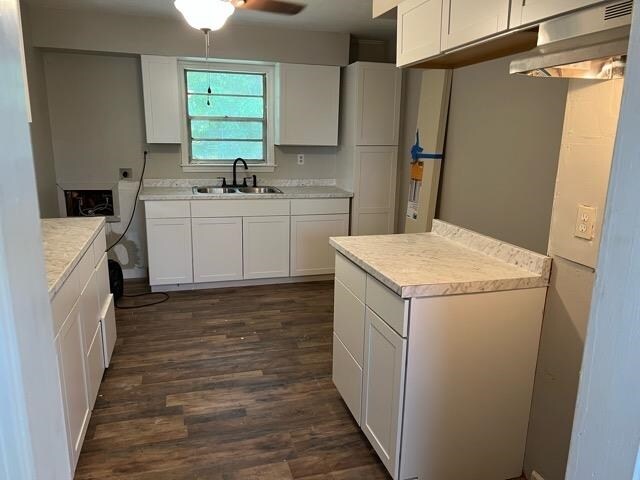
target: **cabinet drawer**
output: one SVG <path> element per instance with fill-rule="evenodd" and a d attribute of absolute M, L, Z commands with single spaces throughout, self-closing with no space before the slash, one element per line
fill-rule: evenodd
<path fill-rule="evenodd" d="M 334 332 L 356 361 L 361 367 L 363 364 L 364 327 L 365 319 L 365 305 L 348 289 L 344 285 L 340 280 L 335 279 L 334 306 Z"/>
<path fill-rule="evenodd" d="M 190 217 L 190 205 L 188 201 L 147 201 L 145 204 L 146 218 L 152 219 L 173 218 L 186 218 Z"/>
<path fill-rule="evenodd" d="M 94 256 L 92 248 L 89 248 L 73 271 L 77 276 L 80 291 L 82 291 L 85 287 L 89 281 L 94 271 L 95 264 L 94 260 Z"/>
<path fill-rule="evenodd" d="M 340 280 L 357 298 L 364 302 L 365 300 L 366 278 L 367 276 L 365 272 L 338 252 L 335 258 L 335 278 Z"/>
<path fill-rule="evenodd" d="M 106 240 L 105 228 L 103 228 L 98 235 L 94 241 L 93 245 L 94 265 L 95 267 L 101 261 L 103 256 L 106 252 L 107 247 Z"/>
<path fill-rule="evenodd" d="M 339 198 L 337 199 L 309 199 L 291 200 L 291 215 L 305 215 L 328 214 L 344 214 L 349 213 L 349 198 Z"/>
<path fill-rule="evenodd" d="M 367 275 L 366 286 L 366 305 L 377 314 L 394 330 L 403 337 L 407 336 L 408 309 L 408 301 L 406 301 L 371 276 Z"/>
<path fill-rule="evenodd" d="M 73 272 L 72 273 L 59 290 L 53 299 L 51 304 L 54 323 L 54 335 L 57 335 L 72 309 L 77 300 L 80 295 L 80 286 L 78 280 L 78 275 Z"/>
<path fill-rule="evenodd" d="M 99 262 L 95 272 L 96 278 L 98 300 L 98 304 L 101 309 L 105 308 L 110 294 L 110 289 L 108 267 L 108 258 L 106 253 L 103 253 L 101 260 Z"/>
<path fill-rule="evenodd" d="M 94 333 L 93 331 L 91 343 L 88 350 L 86 362 L 86 372 L 87 388 L 89 404 L 89 410 L 93 409 L 105 368 L 103 356 L 103 348 L 102 331 L 100 325 L 98 325 Z"/>
<path fill-rule="evenodd" d="M 290 215 L 290 200 L 266 199 L 252 199 L 247 200 L 200 200 L 191 202 L 191 214 L 192 218 L 202 217 L 207 218 L 222 217 L 277 216 Z"/>
<path fill-rule="evenodd" d="M 333 382 L 359 426 L 361 422 L 362 375 L 362 369 L 353 358 L 334 332 L 333 341 L 333 363 L 332 376 Z"/>

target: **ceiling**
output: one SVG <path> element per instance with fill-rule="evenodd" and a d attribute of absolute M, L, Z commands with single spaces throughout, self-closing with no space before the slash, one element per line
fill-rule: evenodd
<path fill-rule="evenodd" d="M 284 28 L 350 33 L 358 37 L 387 39 L 395 35 L 395 19 L 371 19 L 372 0 L 293 0 L 299 3 L 307 4 L 307 8 L 297 15 L 290 16 L 248 11 L 237 11 L 228 22 L 238 24 L 258 24 L 268 26 L 280 26 Z M 180 18 L 173 5 L 173 0 L 26 0 L 29 5 L 67 9 L 96 10 L 115 13 L 145 16 L 171 17 Z"/>

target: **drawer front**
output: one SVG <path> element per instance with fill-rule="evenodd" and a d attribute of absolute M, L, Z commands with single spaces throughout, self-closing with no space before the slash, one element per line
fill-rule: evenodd
<path fill-rule="evenodd" d="M 147 201 L 145 204 L 146 218 L 154 219 L 171 218 L 186 218 L 190 217 L 190 205 L 188 201 Z"/>
<path fill-rule="evenodd" d="M 95 266 L 102 260 L 103 256 L 106 252 L 107 247 L 106 240 L 106 235 L 104 227 L 94 241 L 93 246 L 93 250 Z"/>
<path fill-rule="evenodd" d="M 361 269 L 342 255 L 337 252 L 335 260 L 335 278 L 340 280 L 357 298 L 364 302 L 365 298 L 366 282 L 367 274 Z"/>
<path fill-rule="evenodd" d="M 349 213 L 349 198 L 339 198 L 337 199 L 307 199 L 291 200 L 291 215 L 305 215 L 328 214 L 344 214 Z"/>
<path fill-rule="evenodd" d="M 100 318 L 100 324 L 102 331 L 103 351 L 104 367 L 109 367 L 110 362 L 114 349 L 117 337 L 116 326 L 115 313 L 114 298 L 112 294 L 109 294 L 105 308 L 103 308 Z"/>
<path fill-rule="evenodd" d="M 194 218 L 234 217 L 279 216 L 286 216 L 290 215 L 290 200 L 252 199 L 254 200 L 203 200 L 191 202 L 191 216 Z"/>
<path fill-rule="evenodd" d="M 363 363 L 364 329 L 365 317 L 365 305 L 348 289 L 344 285 L 340 280 L 335 279 L 334 306 L 334 332 L 359 365 L 362 367 Z"/>
<path fill-rule="evenodd" d="M 51 303 L 54 322 L 54 335 L 57 335 L 80 295 L 80 287 L 78 279 L 78 274 L 74 271 L 56 294 Z"/>
<path fill-rule="evenodd" d="M 362 378 L 363 377 L 361 368 L 347 350 L 338 337 L 334 333 L 333 340 L 333 363 L 332 378 L 336 387 L 352 414 L 359 426 L 361 421 Z"/>
<path fill-rule="evenodd" d="M 366 305 L 370 308 L 401 336 L 405 338 L 407 334 L 408 314 L 408 301 L 403 299 L 371 276 L 367 275 L 366 286 Z"/>
<path fill-rule="evenodd" d="M 89 405 L 89 410 L 93 409 L 102 379 L 105 368 L 105 365 L 103 357 L 103 350 L 102 331 L 99 324 L 96 329 L 92 334 L 92 339 L 87 353 L 86 374 L 87 386 Z"/>
<path fill-rule="evenodd" d="M 104 253 L 101 260 L 96 268 L 96 277 L 98 300 L 99 307 L 102 309 L 106 306 L 107 301 L 110 294 L 110 289 L 108 267 L 108 260 L 107 255 L 108 254 Z"/>
<path fill-rule="evenodd" d="M 79 286 L 81 291 L 84 289 L 92 275 L 95 267 L 94 256 L 92 248 L 89 248 L 75 268 L 73 273 L 77 273 L 77 277 Z"/>
<path fill-rule="evenodd" d="M 97 275 L 94 273 L 81 294 L 79 301 L 80 307 L 80 313 L 84 340 L 85 352 L 88 352 L 95 331 L 99 324 L 100 316 L 100 307 L 98 303 L 97 280 Z"/>

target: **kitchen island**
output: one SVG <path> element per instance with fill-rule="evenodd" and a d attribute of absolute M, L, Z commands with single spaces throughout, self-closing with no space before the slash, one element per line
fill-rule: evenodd
<path fill-rule="evenodd" d="M 521 476 L 541 324 L 551 264 L 548 257 L 436 220 L 430 233 L 399 235 L 331 238 L 330 243 L 336 250 L 334 322 L 333 380 L 349 409 L 394 479 L 448 480 L 472 478 L 487 480 L 504 480 Z"/>

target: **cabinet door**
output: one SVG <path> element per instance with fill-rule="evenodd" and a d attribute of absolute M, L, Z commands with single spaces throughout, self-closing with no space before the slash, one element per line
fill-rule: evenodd
<path fill-rule="evenodd" d="M 276 104 L 276 132 L 275 144 L 280 145 L 305 145 L 338 146 L 338 119 L 340 88 L 340 68 L 335 66 L 306 65 L 292 64 L 278 64 L 276 72 L 277 83 Z"/>
<path fill-rule="evenodd" d="M 397 20 L 397 66 L 406 66 L 439 54 L 441 50 L 442 4 L 442 0 L 406 0 L 398 5 Z"/>
<path fill-rule="evenodd" d="M 272 216 L 270 217 L 243 217 L 243 241 L 244 279 L 253 279 L 289 277 L 289 256 L 290 216 Z"/>
<path fill-rule="evenodd" d="M 515 27 L 531 23 L 535 23 L 567 12 L 599 3 L 603 0 L 524 0 L 512 3 L 512 9 L 510 21 L 510 27 Z"/>
<path fill-rule="evenodd" d="M 67 431 L 70 444 L 71 464 L 74 469 L 77 462 L 88 423 L 90 410 L 88 399 L 89 398 L 85 372 L 85 357 L 83 345 L 82 323 L 80 316 L 80 306 L 79 301 L 74 307 L 63 325 L 57 338 L 57 343 L 59 366 L 62 382 Z"/>
<path fill-rule="evenodd" d="M 100 324 L 98 324 L 96 329 L 92 334 L 92 339 L 87 351 L 86 360 L 87 389 L 89 409 L 92 410 L 96 400 L 104 372 L 105 368 L 105 363 L 104 359 L 102 331 Z"/>
<path fill-rule="evenodd" d="M 400 102 L 402 75 L 400 70 L 393 65 L 363 62 L 359 64 L 357 98 L 357 120 L 356 145 L 398 145 Z"/>
<path fill-rule="evenodd" d="M 297 276 L 331 274 L 335 272 L 335 250 L 329 245 L 329 238 L 333 236 L 344 236 L 348 235 L 349 214 L 341 214 L 339 215 L 304 215 L 291 217 L 291 276 Z"/>
<path fill-rule="evenodd" d="M 395 224 L 395 209 L 397 162 L 397 147 L 357 147 L 355 169 L 356 173 L 351 227 L 353 235 L 394 234 Z"/>
<path fill-rule="evenodd" d="M 227 218 L 192 218 L 193 257 L 194 283 L 239 280 L 243 279 L 242 250 L 243 243 L 242 234 L 242 217 L 231 217 Z"/>
<path fill-rule="evenodd" d="M 365 323 L 365 339 L 362 420 L 362 429 L 393 478 L 398 478 L 402 408 L 404 393 L 404 383 L 406 352 L 406 341 L 395 332 L 371 310 L 367 308 Z"/>
<path fill-rule="evenodd" d="M 510 0 L 487 0 L 480 2 L 476 0 L 444 0 L 442 20 L 442 47 L 443 51 L 507 30 L 509 18 Z"/>
<path fill-rule="evenodd" d="M 141 62 L 147 143 L 176 144 L 181 143 L 181 124 L 179 82 L 177 58 L 171 57 L 141 55 Z"/>
<path fill-rule="evenodd" d="M 150 285 L 186 284 L 193 283 L 192 262 L 191 227 L 191 218 L 178 218 L 174 219 L 147 219 L 147 230 Z"/>

